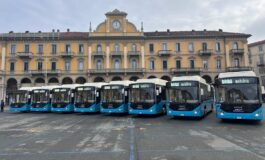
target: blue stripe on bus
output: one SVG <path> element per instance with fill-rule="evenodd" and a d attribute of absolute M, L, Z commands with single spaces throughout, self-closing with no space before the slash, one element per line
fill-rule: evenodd
<path fill-rule="evenodd" d="M 101 106 L 100 108 L 100 112 L 103 113 L 128 113 L 128 104 L 123 104 L 118 107 L 119 108 L 106 109 Z"/>
<path fill-rule="evenodd" d="M 151 107 L 148 109 L 134 109 L 130 107 L 129 106 L 129 114 L 140 114 L 153 115 L 161 113 L 163 111 L 163 107 L 166 105 L 166 101 L 162 101 L 157 104 L 153 104 L 152 107 Z M 129 105 L 130 106 L 130 102 Z"/>
<path fill-rule="evenodd" d="M 237 119 L 254 120 L 263 120 L 263 108 L 262 106 L 254 112 L 252 113 L 229 113 L 224 111 L 220 108 L 221 106 L 221 104 L 216 104 L 216 117 L 220 119 Z"/>
<path fill-rule="evenodd" d="M 36 112 L 50 112 L 51 110 L 52 105 L 50 104 L 46 104 L 41 107 L 31 107 L 30 110 Z"/>
<path fill-rule="evenodd" d="M 11 111 L 25 112 L 30 111 L 30 105 L 26 104 L 21 107 L 18 107 L 20 108 L 10 106 L 9 109 Z"/>
<path fill-rule="evenodd" d="M 98 103 L 99 104 L 94 104 L 90 106 L 85 107 L 87 108 L 76 107 L 75 105 L 74 110 L 75 112 L 84 113 L 88 112 L 86 113 L 93 113 L 101 111 L 100 110 L 100 104 Z"/>

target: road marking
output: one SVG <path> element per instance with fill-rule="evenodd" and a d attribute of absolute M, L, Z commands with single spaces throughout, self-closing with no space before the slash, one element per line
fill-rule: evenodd
<path fill-rule="evenodd" d="M 135 135 L 134 130 L 135 126 L 132 118 L 129 118 L 130 126 L 129 130 L 130 138 L 130 153 L 129 160 L 136 160 L 136 154 L 135 139 Z"/>

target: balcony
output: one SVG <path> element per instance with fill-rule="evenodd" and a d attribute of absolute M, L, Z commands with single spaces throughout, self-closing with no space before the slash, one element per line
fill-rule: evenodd
<path fill-rule="evenodd" d="M 257 66 L 260 67 L 264 67 L 265 65 L 265 63 L 263 62 L 257 62 Z"/>
<path fill-rule="evenodd" d="M 98 57 L 102 57 L 102 59 L 105 55 L 105 52 L 101 51 L 97 51 L 92 53 L 92 57 L 95 57 L 93 58 Z"/>
<path fill-rule="evenodd" d="M 226 70 L 228 72 L 232 72 L 245 71 L 251 71 L 254 69 L 251 67 L 227 67 Z"/>
<path fill-rule="evenodd" d="M 89 68 L 88 73 L 94 75 L 103 74 L 103 75 L 108 73 L 108 69 L 90 69 Z"/>
<path fill-rule="evenodd" d="M 44 72 L 47 73 L 47 76 L 58 76 L 61 72 L 61 70 L 48 70 Z"/>
<path fill-rule="evenodd" d="M 63 58 L 72 58 L 74 55 L 74 53 L 72 52 L 63 52 L 59 55 Z"/>
<path fill-rule="evenodd" d="M 230 52 L 232 55 L 238 56 L 242 56 L 244 53 L 244 49 L 231 49 Z"/>
<path fill-rule="evenodd" d="M 199 50 L 199 55 L 202 56 L 211 56 L 211 55 L 213 52 L 213 50 L 208 49 L 206 50 Z"/>
<path fill-rule="evenodd" d="M 31 72 L 31 76 L 44 76 L 46 72 L 43 70 L 32 70 Z"/>
<path fill-rule="evenodd" d="M 171 56 L 172 53 L 171 50 L 160 50 L 159 52 L 158 50 L 158 55 L 161 56 Z"/>
<path fill-rule="evenodd" d="M 131 74 L 144 73 L 145 71 L 145 69 L 143 68 L 126 68 L 128 69 L 120 68 L 118 69 L 112 68 L 108 69 L 92 69 L 88 70 L 89 75 L 90 74 L 95 74 L 93 75 L 100 74 Z"/>
<path fill-rule="evenodd" d="M 121 57 L 123 54 L 123 52 L 121 51 L 112 51 L 110 54 L 111 57 Z"/>
<path fill-rule="evenodd" d="M 143 68 L 127 68 L 126 71 L 126 73 L 131 74 L 144 73 L 145 71 L 145 69 Z"/>
<path fill-rule="evenodd" d="M 31 59 L 33 56 L 34 55 L 30 52 L 19 52 L 18 51 L 17 56 L 23 59 Z"/>
<path fill-rule="evenodd" d="M 178 74 L 183 75 L 201 75 L 199 74 L 203 71 L 202 70 L 201 68 L 172 68 L 171 70 L 171 74 L 176 74 L 180 75 Z"/>
<path fill-rule="evenodd" d="M 138 57 L 142 54 L 138 51 L 129 51 L 127 55 L 130 57 Z"/>

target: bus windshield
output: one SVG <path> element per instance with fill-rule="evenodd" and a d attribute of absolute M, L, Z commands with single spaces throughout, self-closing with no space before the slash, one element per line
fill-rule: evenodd
<path fill-rule="evenodd" d="M 131 84 L 130 95 L 130 102 L 133 103 L 154 103 L 155 101 L 155 85 L 151 84 L 133 84 L 132 86 Z"/>
<path fill-rule="evenodd" d="M 122 86 L 116 86 L 112 85 L 114 86 L 105 86 L 103 87 L 101 100 L 103 103 L 110 102 L 122 103 L 124 101 L 124 97 L 122 91 L 123 93 L 124 87 Z"/>
<path fill-rule="evenodd" d="M 247 103 L 251 104 L 260 103 L 260 99 L 257 80 L 253 79 L 248 79 L 251 81 L 242 81 L 235 79 L 231 79 L 231 81 L 228 80 L 224 81 L 220 81 L 221 84 L 218 87 L 217 98 L 220 103 L 238 104 L 243 103 Z M 237 82 L 241 82 L 242 83 L 237 83 Z"/>
<path fill-rule="evenodd" d="M 70 97 L 71 93 L 70 89 L 65 88 L 61 88 L 59 89 L 54 89 L 53 92 L 52 100 L 53 98 L 53 103 L 62 103 L 60 102 L 69 103 L 70 101 Z"/>
<path fill-rule="evenodd" d="M 84 103 L 82 102 L 89 103 L 94 103 L 95 101 L 95 88 L 93 87 L 81 87 L 83 88 L 79 87 L 81 88 L 77 88 L 75 100 L 75 102 L 80 103 Z"/>
<path fill-rule="evenodd" d="M 10 102 L 13 103 L 27 103 L 28 99 L 28 92 L 26 91 L 20 91 L 19 93 L 15 93 L 10 95 Z"/>
<path fill-rule="evenodd" d="M 32 103 L 47 103 L 49 99 L 49 91 L 47 90 L 34 90 L 33 92 L 32 99 Z"/>
<path fill-rule="evenodd" d="M 168 92 L 168 97 L 170 102 L 181 103 L 197 103 L 199 102 L 198 89 L 199 89 L 198 84 L 197 82 L 171 82 L 171 85 Z"/>

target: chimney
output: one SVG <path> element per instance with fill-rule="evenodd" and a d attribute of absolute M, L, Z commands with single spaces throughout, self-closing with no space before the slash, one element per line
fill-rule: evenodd
<path fill-rule="evenodd" d="M 192 28 L 192 32 L 195 32 L 194 28 L 193 30 Z"/>
<path fill-rule="evenodd" d="M 8 32 L 11 33 L 15 33 L 12 31 Z"/>
<path fill-rule="evenodd" d="M 167 32 L 170 32 L 170 29 L 167 29 Z"/>
<path fill-rule="evenodd" d="M 208 30 L 204 29 L 204 33 L 205 32 Z"/>
<path fill-rule="evenodd" d="M 58 30 L 57 28 L 57 32 L 60 32 L 59 28 Z"/>
<path fill-rule="evenodd" d="M 41 31 L 38 31 L 38 33 L 41 33 Z"/>
<path fill-rule="evenodd" d="M 55 29 L 52 29 L 52 32 L 55 32 Z"/>
<path fill-rule="evenodd" d="M 25 31 L 25 33 L 29 33 L 29 31 Z"/>
<path fill-rule="evenodd" d="M 219 32 L 223 32 L 223 30 L 221 29 L 219 29 Z"/>
<path fill-rule="evenodd" d="M 68 27 L 67 32 L 70 32 L 70 29 Z"/>

